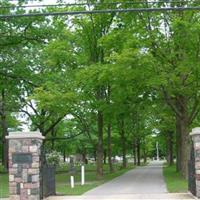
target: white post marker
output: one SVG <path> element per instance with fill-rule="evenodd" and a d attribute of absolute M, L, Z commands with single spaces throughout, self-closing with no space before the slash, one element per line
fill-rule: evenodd
<path fill-rule="evenodd" d="M 71 188 L 74 188 L 74 176 L 70 176 Z"/>
<path fill-rule="evenodd" d="M 81 185 L 84 185 L 85 183 L 85 168 L 83 164 L 81 167 Z"/>

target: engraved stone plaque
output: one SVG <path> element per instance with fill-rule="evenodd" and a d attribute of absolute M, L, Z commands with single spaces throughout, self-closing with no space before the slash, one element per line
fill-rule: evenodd
<path fill-rule="evenodd" d="M 32 162 L 32 154 L 30 153 L 13 153 L 12 160 L 13 164 L 31 164 Z"/>

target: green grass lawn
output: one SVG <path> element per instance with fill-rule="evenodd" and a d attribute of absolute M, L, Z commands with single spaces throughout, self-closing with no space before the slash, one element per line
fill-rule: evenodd
<path fill-rule="evenodd" d="M 56 190 L 57 194 L 66 195 L 80 195 L 91 189 L 96 187 L 116 177 L 121 175 L 134 167 L 132 165 L 129 165 L 127 169 L 120 169 L 120 167 L 119 165 L 115 165 L 115 172 L 111 174 L 110 175 L 108 165 L 104 165 L 104 175 L 103 179 L 99 180 L 96 179 L 96 170 L 95 172 L 96 166 L 94 165 L 87 165 L 86 167 L 86 171 L 85 175 L 86 175 L 85 179 L 86 183 L 84 186 L 81 186 L 81 182 L 80 184 L 81 178 L 80 169 L 78 168 L 76 173 L 74 177 L 75 177 L 75 187 L 72 189 L 70 186 L 70 174 L 66 173 L 58 173 L 56 176 Z"/>
<path fill-rule="evenodd" d="M 120 169 L 120 165 L 119 164 L 115 164 L 114 166 L 115 172 L 111 174 L 109 173 L 109 169 L 108 165 L 104 165 L 104 176 L 102 180 L 97 180 L 96 177 L 96 166 L 93 164 L 89 164 L 85 166 L 86 171 L 85 173 L 86 177 L 85 178 L 85 183 L 87 183 L 83 186 L 81 186 L 80 181 L 81 181 L 80 166 L 76 166 L 75 183 L 75 188 L 72 189 L 70 186 L 70 175 L 68 172 L 68 166 L 65 166 L 60 169 L 57 170 L 56 179 L 56 190 L 57 194 L 64 195 L 80 195 L 87 191 L 100 185 L 106 182 L 107 181 L 111 180 L 116 177 L 121 175 L 129 170 L 133 168 L 133 164 L 129 164 L 127 168 L 128 169 Z M 8 197 L 8 174 L 0 174 L 0 198 Z"/>
<path fill-rule="evenodd" d="M 165 176 L 165 181 L 167 185 L 167 188 L 170 193 L 176 193 L 187 192 L 188 190 L 188 181 L 182 177 L 182 175 L 180 173 L 176 172 L 176 166 L 174 165 L 172 166 L 164 166 L 163 170 L 164 178 Z"/>
<path fill-rule="evenodd" d="M 6 174 L 0 174 L 0 198 L 8 197 L 8 175 Z"/>

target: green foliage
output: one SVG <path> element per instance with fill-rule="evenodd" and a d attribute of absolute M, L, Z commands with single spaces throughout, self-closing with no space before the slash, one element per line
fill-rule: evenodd
<path fill-rule="evenodd" d="M 51 151 L 51 152 L 47 154 L 47 162 L 49 165 L 58 166 L 60 162 L 60 158 L 61 156 L 59 152 L 55 151 Z"/>
<path fill-rule="evenodd" d="M 57 89 L 54 85 L 54 89 L 53 87 L 49 87 L 51 88 L 49 91 L 46 87 L 45 89 L 41 88 L 37 88 L 33 97 L 38 103 L 40 109 L 41 108 L 50 111 L 50 112 L 54 111 L 59 111 L 60 113 L 65 112 L 69 109 L 69 104 L 70 102 L 74 102 L 76 100 L 75 97 L 74 93 L 70 92 L 64 92 L 57 90 Z"/>
<path fill-rule="evenodd" d="M 93 158 L 99 138 L 99 129 L 103 130 L 104 150 L 108 150 L 107 139 L 107 127 L 110 123 L 112 130 L 112 151 L 113 156 L 122 154 L 122 144 L 120 132 L 120 121 L 124 122 L 125 141 L 128 153 L 132 153 L 133 140 L 141 143 L 141 155 L 151 156 L 155 145 L 155 141 L 159 140 L 163 154 L 166 154 L 167 145 L 166 141 L 169 131 L 175 133 L 176 126 L 175 122 L 176 116 L 183 115 L 177 106 L 183 105 L 181 98 L 185 100 L 184 109 L 188 116 L 187 128 L 199 124 L 199 76 L 200 68 L 199 59 L 200 29 L 198 13 L 193 12 L 173 13 L 139 13 L 135 14 L 123 13 L 116 13 L 96 15 L 43 17 L 23 18 L 0 21 L 0 115 L 9 128 L 20 129 L 20 124 L 17 115 L 23 112 L 28 118 L 31 130 L 39 129 L 47 138 L 60 137 L 64 140 L 51 140 L 46 143 L 47 150 L 53 148 L 63 154 L 83 153 Z M 43 11 L 85 10 L 85 5 L 77 8 L 47 8 Z M 99 4 L 89 9 L 116 8 L 116 5 L 110 5 L 106 8 L 104 4 Z M 98 124 L 98 115 L 101 111 L 103 118 L 102 128 Z M 1 9 L 1 14 L 9 14 L 13 12 L 9 9 Z M 16 12 L 21 13 L 29 12 L 20 7 Z M 0 5 L 11 5 L 8 1 L 4 0 Z M 1 126 L 0 137 L 6 134 Z M 126 7 L 125 5 L 118 5 L 120 9 Z M 18 4 L 24 4 L 21 0 Z M 139 7 L 144 5 L 133 5 Z"/>

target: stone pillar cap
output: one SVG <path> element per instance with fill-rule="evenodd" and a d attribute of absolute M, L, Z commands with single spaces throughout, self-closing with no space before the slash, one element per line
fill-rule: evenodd
<path fill-rule="evenodd" d="M 191 134 L 190 132 L 190 136 L 199 135 L 200 135 L 200 127 L 195 127 L 197 128 L 193 128 Z"/>
<path fill-rule="evenodd" d="M 5 139 L 41 139 L 41 140 L 45 139 L 44 135 L 43 137 L 41 133 L 37 131 L 32 131 L 34 132 L 9 132 L 9 135 L 5 137 L 7 138 Z"/>

